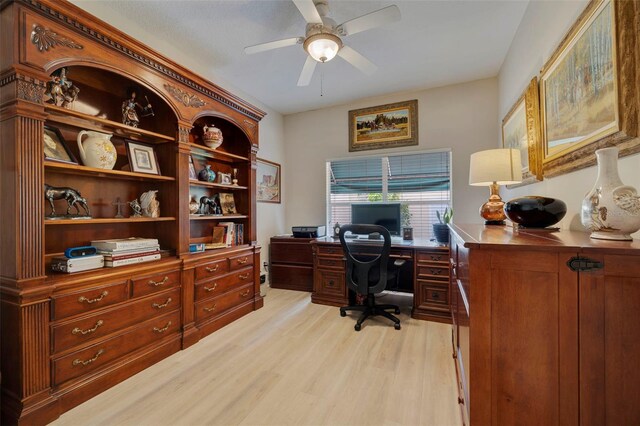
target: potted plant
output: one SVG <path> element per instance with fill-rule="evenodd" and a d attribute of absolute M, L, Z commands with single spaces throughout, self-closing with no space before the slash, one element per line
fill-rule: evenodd
<path fill-rule="evenodd" d="M 436 213 L 439 223 L 433 223 L 433 229 L 434 235 L 436 240 L 441 243 L 445 243 L 449 242 L 449 231 L 448 224 L 451 222 L 453 214 L 453 210 L 446 207 L 442 215 L 439 210 Z"/>

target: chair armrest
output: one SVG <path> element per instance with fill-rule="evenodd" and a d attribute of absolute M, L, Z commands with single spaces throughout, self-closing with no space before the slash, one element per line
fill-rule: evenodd
<path fill-rule="evenodd" d="M 396 259 L 394 262 L 394 266 L 400 268 L 398 267 L 402 267 L 406 262 L 406 260 L 402 259 Z"/>

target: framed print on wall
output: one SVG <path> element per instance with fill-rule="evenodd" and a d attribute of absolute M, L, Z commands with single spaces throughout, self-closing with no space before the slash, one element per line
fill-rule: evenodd
<path fill-rule="evenodd" d="M 61 162 L 73 164 L 78 164 L 77 161 L 68 147 L 59 129 L 45 124 L 44 129 L 44 150 L 45 160 Z"/>
<path fill-rule="evenodd" d="M 151 146 L 127 140 L 127 151 L 131 167 L 131 171 L 136 172 L 160 175 L 160 172 L 154 148 Z"/>
<path fill-rule="evenodd" d="M 349 152 L 418 145 L 418 110 L 417 99 L 408 101 L 354 110 L 349 111 Z"/>
<path fill-rule="evenodd" d="M 540 80 L 540 92 L 544 175 L 553 176 L 569 172 L 595 164 L 595 150 L 607 146 L 618 145 L 621 157 L 640 151 L 640 141 L 631 139 L 637 134 L 639 91 L 627 89 L 635 86 L 635 69 L 640 61 L 637 51 L 638 33 L 634 28 L 634 16 L 639 13 L 631 2 L 612 0 L 592 0 L 541 71 Z"/>
<path fill-rule="evenodd" d="M 539 97 L 537 76 L 530 81 L 527 88 L 502 121 L 502 140 L 503 148 L 511 148 L 520 150 L 522 163 L 522 182 L 507 186 L 511 188 L 526 185 L 543 179 L 542 170 L 540 132 Z"/>
<path fill-rule="evenodd" d="M 260 202 L 281 203 L 281 166 L 277 163 L 257 158 L 257 169 L 256 173 L 257 185 L 257 201 Z"/>

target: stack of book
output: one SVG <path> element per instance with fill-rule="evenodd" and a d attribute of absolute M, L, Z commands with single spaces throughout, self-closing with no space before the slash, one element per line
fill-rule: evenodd
<path fill-rule="evenodd" d="M 91 245 L 97 248 L 99 254 L 104 255 L 104 267 L 115 267 L 129 265 L 156 260 L 161 258 L 159 244 L 157 239 L 133 237 L 124 239 L 96 240 L 92 241 Z"/>
<path fill-rule="evenodd" d="M 244 232 L 244 228 L 243 224 L 237 224 L 233 222 L 220 222 L 216 228 L 223 228 L 224 232 L 222 237 L 222 241 L 216 241 L 216 233 L 214 229 L 214 243 L 218 243 L 222 242 L 228 247 L 230 247 L 244 244 L 243 237 Z"/>

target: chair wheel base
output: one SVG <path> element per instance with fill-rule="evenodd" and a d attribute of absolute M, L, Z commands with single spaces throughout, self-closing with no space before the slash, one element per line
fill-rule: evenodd
<path fill-rule="evenodd" d="M 401 324 L 397 323 L 396 324 L 395 322 L 394 327 L 396 330 L 400 330 L 401 328 Z"/>
<path fill-rule="evenodd" d="M 361 330 L 361 326 L 360 324 L 356 324 L 354 327 L 355 331 L 359 331 Z"/>
<path fill-rule="evenodd" d="M 398 308 L 399 309 L 395 309 L 394 313 L 397 315 L 398 314 L 400 314 L 400 309 Z"/>
<path fill-rule="evenodd" d="M 340 310 L 340 315 L 341 317 L 345 317 L 346 316 L 346 312 L 342 310 Z"/>

